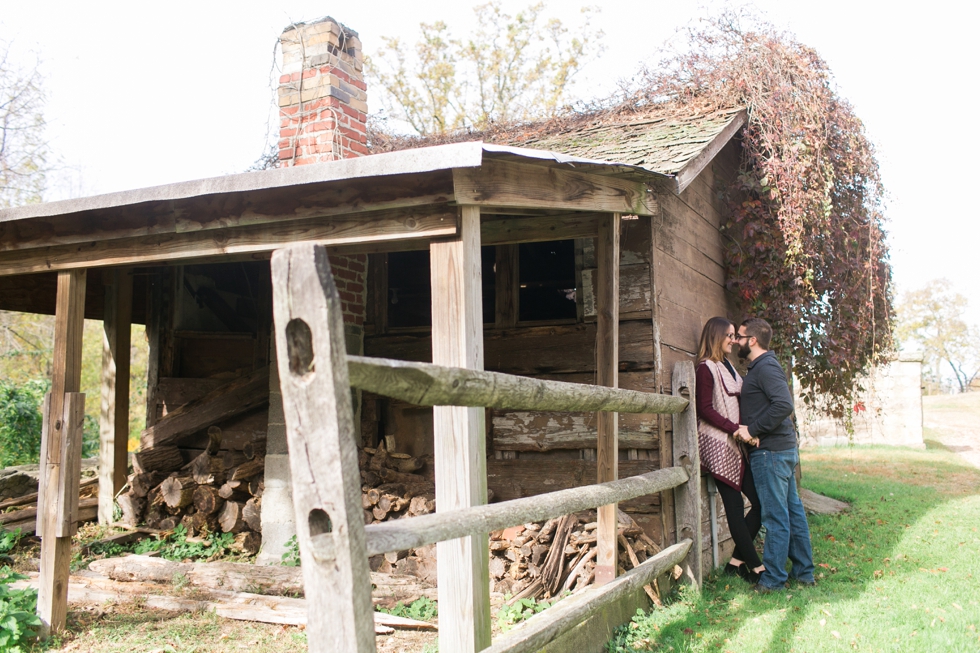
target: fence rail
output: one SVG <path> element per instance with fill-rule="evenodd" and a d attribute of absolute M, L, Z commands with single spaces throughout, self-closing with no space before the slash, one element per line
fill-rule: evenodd
<path fill-rule="evenodd" d="M 458 406 L 487 407 L 512 410 L 576 411 L 596 411 L 650 414 L 672 414 L 684 411 L 688 405 L 688 398 L 599 386 L 537 379 L 501 373 L 387 359 L 349 356 L 348 367 L 351 386 L 374 393 L 399 399 L 418 406 Z"/>
<path fill-rule="evenodd" d="M 675 364 L 672 396 L 534 379 L 484 371 L 346 355 L 340 300 L 323 247 L 302 245 L 275 252 L 272 263 L 276 344 L 289 447 L 297 530 L 309 609 L 308 628 L 311 651 L 375 652 L 367 559 L 371 555 L 446 541 L 452 546 L 439 550 L 440 586 L 448 579 L 448 594 L 462 603 L 441 615 L 440 647 L 454 653 L 512 653 L 536 651 L 583 620 L 587 614 L 644 586 L 676 564 L 682 564 L 689 580 L 700 585 L 700 480 L 696 424 L 690 400 L 695 389 L 692 363 Z M 517 410 L 588 411 L 674 414 L 674 466 L 633 477 L 489 505 L 481 505 L 370 526 L 363 525 L 359 496 L 360 479 L 354 442 L 351 386 L 421 405 L 507 408 Z M 485 552 L 487 532 L 593 508 L 608 510 L 620 501 L 674 489 L 677 535 L 680 541 L 620 577 L 567 598 L 493 644 L 489 642 L 488 566 L 452 566 L 455 559 L 442 557 L 478 545 Z M 457 460 L 467 471 L 469 483 L 485 483 L 483 461 Z M 485 645 L 472 642 L 462 647 L 448 633 L 472 632 L 485 627 Z M 615 552 L 615 518 L 611 534 L 598 542 Z M 483 596 L 461 590 L 482 587 Z"/>
<path fill-rule="evenodd" d="M 443 512 L 365 526 L 367 554 L 371 556 L 392 551 L 399 551 L 478 533 L 486 533 L 535 521 L 540 521 L 671 489 L 688 481 L 688 472 L 680 467 L 671 467 L 632 477 L 606 483 L 566 489 L 540 495 L 453 511 Z"/>
<path fill-rule="evenodd" d="M 641 588 L 671 569 L 685 558 L 692 545 L 692 540 L 683 540 L 649 559 L 605 585 L 591 587 L 578 594 L 569 597 L 529 619 L 525 624 L 501 637 L 481 653 L 533 653 L 539 651 L 556 638 L 584 621 L 593 611 Z"/>

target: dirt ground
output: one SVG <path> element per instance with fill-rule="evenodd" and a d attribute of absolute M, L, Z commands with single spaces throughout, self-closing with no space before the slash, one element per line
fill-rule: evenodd
<path fill-rule="evenodd" d="M 932 441 L 957 454 L 972 465 L 980 468 L 980 391 L 955 395 L 936 395 L 923 397 L 923 415 L 924 437 L 927 442 Z"/>

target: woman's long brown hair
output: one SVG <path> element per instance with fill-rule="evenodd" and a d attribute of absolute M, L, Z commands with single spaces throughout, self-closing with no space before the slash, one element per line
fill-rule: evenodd
<path fill-rule="evenodd" d="M 734 325 L 731 321 L 723 317 L 712 317 L 705 324 L 703 328 L 700 340 L 698 356 L 698 363 L 706 360 L 710 360 L 720 362 L 726 357 L 722 347 L 727 338 L 727 334 L 729 327 Z"/>

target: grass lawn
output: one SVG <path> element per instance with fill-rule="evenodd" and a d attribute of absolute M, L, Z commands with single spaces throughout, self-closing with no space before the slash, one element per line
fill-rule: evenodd
<path fill-rule="evenodd" d="M 980 652 L 980 471 L 941 447 L 921 451 L 893 448 L 859 447 L 803 451 L 803 485 L 817 492 L 852 503 L 852 509 L 843 515 L 810 517 L 818 584 L 816 588 L 794 588 L 777 595 L 757 595 L 740 579 L 713 576 L 706 580 L 701 596 L 683 591 L 669 607 L 635 618 L 608 647 L 610 651 L 858 651 Z"/>

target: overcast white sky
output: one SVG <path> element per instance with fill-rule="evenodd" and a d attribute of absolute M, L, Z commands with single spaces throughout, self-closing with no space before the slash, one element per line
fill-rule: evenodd
<path fill-rule="evenodd" d="M 48 94 L 47 115 L 51 148 L 68 169 L 70 181 L 52 190 L 60 197 L 88 195 L 242 171 L 260 155 L 266 141 L 275 42 L 286 24 L 329 15 L 358 31 L 369 55 L 380 43 L 381 34 L 413 39 L 420 21 L 444 20 L 463 34 L 472 23 L 473 0 L 414 2 L 382 0 L 341 4 L 303 0 L 175 0 L 167 3 L 90 1 L 0 0 L 0 40 L 11 41 L 21 60 L 35 54 L 40 60 Z M 975 126 L 977 65 L 975 28 L 980 14 L 977 4 L 944 0 L 922 4 L 825 0 L 818 2 L 759 0 L 752 5 L 776 25 L 792 31 L 829 61 L 843 95 L 852 101 L 878 148 L 889 199 L 889 238 L 898 290 L 920 286 L 932 278 L 949 277 L 970 300 L 972 321 L 980 323 L 977 205 L 971 198 L 976 175 L 972 169 L 980 140 Z M 607 95 L 677 29 L 721 8 L 721 3 L 607 0 L 595 22 L 605 33 L 606 53 L 585 70 L 578 89 L 583 98 Z M 551 1 L 552 10 L 571 20 L 578 3 Z M 505 0 L 505 7 L 515 10 L 529 3 Z"/>

